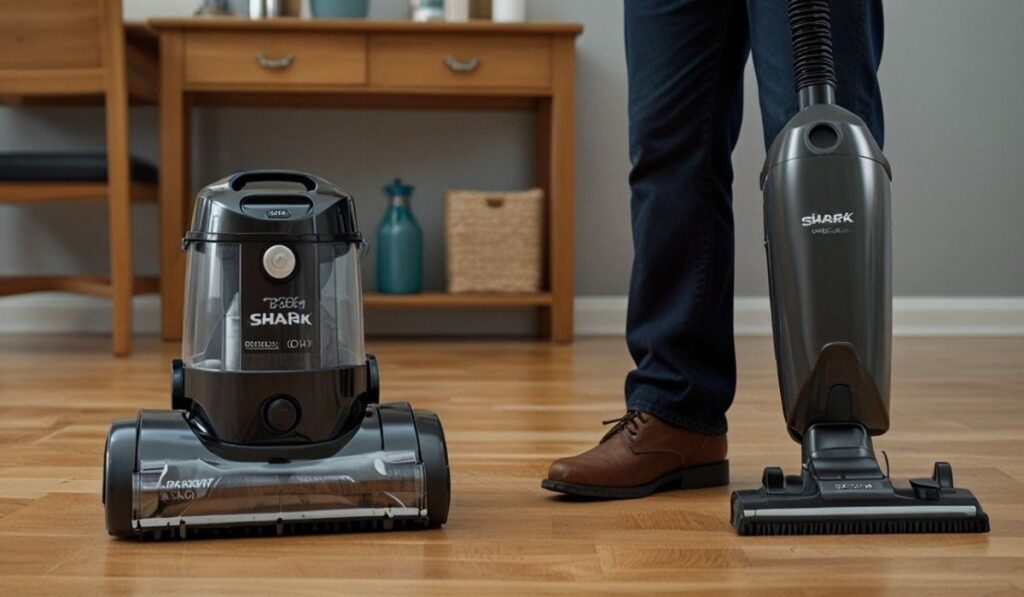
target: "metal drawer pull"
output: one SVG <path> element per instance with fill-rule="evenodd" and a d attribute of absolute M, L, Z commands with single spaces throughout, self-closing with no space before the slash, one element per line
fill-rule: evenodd
<path fill-rule="evenodd" d="M 451 71 L 459 73 L 469 73 L 474 71 L 480 66 L 480 60 L 475 57 L 470 58 L 467 62 L 462 62 L 450 55 L 444 59 L 444 63 Z"/>
<path fill-rule="evenodd" d="M 290 53 L 281 58 L 268 58 L 263 52 L 259 52 L 256 57 L 258 64 L 265 69 L 274 70 L 279 70 L 287 68 L 292 65 L 295 57 L 294 54 Z"/>

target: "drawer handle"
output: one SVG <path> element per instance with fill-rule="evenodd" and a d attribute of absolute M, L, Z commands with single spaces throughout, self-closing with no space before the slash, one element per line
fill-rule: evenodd
<path fill-rule="evenodd" d="M 280 58 L 268 58 L 263 52 L 259 52 L 256 57 L 258 64 L 265 69 L 274 70 L 280 70 L 290 67 L 294 61 L 294 54 L 290 53 Z"/>
<path fill-rule="evenodd" d="M 480 60 L 475 57 L 470 58 L 467 62 L 462 62 L 450 55 L 444 59 L 444 64 L 452 71 L 458 73 L 470 73 L 476 70 L 480 65 Z"/>

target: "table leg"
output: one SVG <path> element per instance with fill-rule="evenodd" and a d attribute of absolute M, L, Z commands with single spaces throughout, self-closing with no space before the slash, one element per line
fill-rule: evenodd
<path fill-rule="evenodd" d="M 574 230 L 574 46 L 572 38 L 558 38 L 554 40 L 553 75 L 553 93 L 550 104 L 549 195 L 549 278 L 553 299 L 550 318 L 551 338 L 556 342 L 570 342 L 573 338 L 574 290 L 573 286 Z"/>
<path fill-rule="evenodd" d="M 180 249 L 180 242 L 185 229 L 184 210 L 185 197 L 188 190 L 188 162 L 187 129 L 189 125 L 188 109 L 183 90 L 183 41 L 181 32 L 168 31 L 161 34 L 160 47 L 161 61 L 160 114 L 160 241 L 161 336 L 166 341 L 181 339 L 185 266 L 185 261 Z"/>
<path fill-rule="evenodd" d="M 543 254 L 549 256 L 548 260 L 542 265 L 542 280 L 548 280 L 547 290 L 551 288 L 551 278 L 550 265 L 552 225 L 550 219 L 551 210 L 550 206 L 553 199 L 551 192 L 551 144 L 552 140 L 551 121 L 551 111 L 552 103 L 550 98 L 543 98 L 538 101 L 535 113 L 535 143 L 534 158 L 535 178 L 537 186 L 543 189 L 546 203 L 548 207 L 547 214 L 544 219 L 545 228 L 543 234 L 544 241 Z M 539 338 L 548 339 L 552 337 L 552 309 L 550 305 L 546 305 L 538 309 L 537 331 Z"/>
<path fill-rule="evenodd" d="M 110 257 L 111 296 L 113 303 L 113 351 L 115 355 L 126 356 L 131 352 L 132 338 L 132 319 L 133 277 L 131 231 L 131 190 L 128 118 L 128 91 L 126 75 L 121 69 L 111 68 L 107 70 L 107 83 L 105 95 L 106 151 L 108 167 L 107 178 Z M 123 64 L 125 60 L 124 35 L 120 27 L 110 27 L 108 35 L 109 54 L 112 64 Z M 115 8 L 112 15 L 120 20 L 120 11 Z"/>

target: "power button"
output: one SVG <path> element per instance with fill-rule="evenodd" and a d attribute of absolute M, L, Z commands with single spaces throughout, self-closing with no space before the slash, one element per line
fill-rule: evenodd
<path fill-rule="evenodd" d="M 296 425 L 300 417 L 299 409 L 293 398 L 282 396 L 270 399 L 264 406 L 263 413 L 263 418 L 266 426 L 276 433 L 285 433 L 293 429 Z"/>
<path fill-rule="evenodd" d="M 263 255 L 262 261 L 264 269 L 268 275 L 275 279 L 281 280 L 287 278 L 294 272 L 296 264 L 296 258 L 292 250 L 283 245 L 273 245 L 266 250 Z"/>

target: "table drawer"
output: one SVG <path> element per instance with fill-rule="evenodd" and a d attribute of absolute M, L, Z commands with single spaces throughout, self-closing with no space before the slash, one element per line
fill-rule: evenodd
<path fill-rule="evenodd" d="M 544 88 L 551 86 L 551 40 L 544 36 L 502 35 L 465 35 L 440 37 L 431 35 L 401 34 L 378 34 L 370 36 L 370 81 L 373 86 L 392 88 Z"/>
<path fill-rule="evenodd" d="M 282 86 L 310 88 L 365 84 L 366 80 L 366 36 L 361 34 L 315 33 L 262 31 L 258 33 L 213 31 L 209 32 L 187 32 L 185 46 L 185 85 L 213 87 L 278 88 Z"/>

